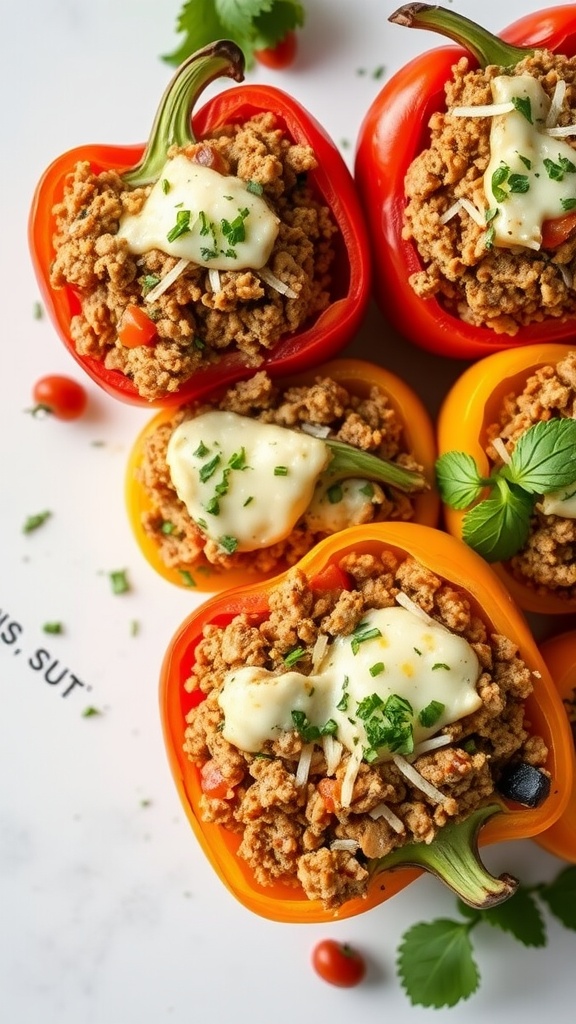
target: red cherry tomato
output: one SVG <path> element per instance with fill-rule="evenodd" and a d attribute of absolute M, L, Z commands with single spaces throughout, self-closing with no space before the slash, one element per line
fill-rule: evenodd
<path fill-rule="evenodd" d="M 282 69 L 287 67 L 292 64 L 295 58 L 297 49 L 297 40 L 295 32 L 290 31 L 274 46 L 254 51 L 254 57 L 261 64 L 266 67 L 274 69 Z"/>
<path fill-rule="evenodd" d="M 352 987 L 360 983 L 364 977 L 366 972 L 365 960 L 359 952 L 349 945 L 332 939 L 324 939 L 315 946 L 312 953 L 312 963 L 316 972 L 324 981 L 339 987 Z"/>
<path fill-rule="evenodd" d="M 43 410 L 62 420 L 73 420 L 79 418 L 84 412 L 87 402 L 87 393 L 84 387 L 74 379 L 61 375 L 48 375 L 37 380 L 33 387 L 32 395 L 36 405 L 33 412 Z"/>

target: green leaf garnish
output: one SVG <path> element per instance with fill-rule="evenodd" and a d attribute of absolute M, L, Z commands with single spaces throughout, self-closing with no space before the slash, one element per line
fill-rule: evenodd
<path fill-rule="evenodd" d="M 532 125 L 533 122 L 530 97 L 524 97 L 514 96 L 511 100 L 516 110 Z"/>
<path fill-rule="evenodd" d="M 22 528 L 24 533 L 29 533 L 39 528 L 49 519 L 52 514 L 50 511 L 44 511 L 27 517 Z"/>
<path fill-rule="evenodd" d="M 538 887 L 538 894 L 545 902 L 551 911 L 566 928 L 576 931 L 576 866 L 572 865 L 563 869 L 552 883 Z"/>
<path fill-rule="evenodd" d="M 473 957 L 469 923 L 439 919 L 433 922 L 416 924 L 406 932 L 398 951 L 397 967 L 401 982 L 413 1004 L 431 1007 L 453 1006 L 462 999 L 466 999 L 476 991 L 480 982 L 480 974 Z"/>
<path fill-rule="evenodd" d="M 447 452 L 436 461 L 437 482 L 442 500 L 451 507 L 458 509 L 469 508 L 462 521 L 462 538 L 489 562 L 506 561 L 525 545 L 530 529 L 530 522 L 537 496 L 552 492 L 576 481 L 576 419 L 557 418 L 534 424 L 520 436 L 508 463 L 494 470 L 490 477 L 481 477 L 473 458 L 465 452 Z M 479 501 L 485 487 L 490 489 L 489 496 Z"/>

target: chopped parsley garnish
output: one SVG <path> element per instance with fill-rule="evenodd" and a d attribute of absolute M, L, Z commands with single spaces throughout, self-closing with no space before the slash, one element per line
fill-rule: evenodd
<path fill-rule="evenodd" d="M 249 214 L 249 210 L 245 208 L 238 211 L 237 217 L 231 222 L 225 219 L 221 219 L 221 227 L 222 233 L 227 240 L 230 246 L 234 246 L 245 241 L 246 234 L 244 223 Z"/>
<path fill-rule="evenodd" d="M 562 209 L 566 212 L 570 212 L 576 210 L 576 198 L 572 198 L 561 199 L 561 203 Z"/>
<path fill-rule="evenodd" d="M 195 587 L 196 583 L 190 572 L 188 570 L 184 570 L 180 569 L 179 572 L 182 579 L 184 585 L 190 587 Z"/>
<path fill-rule="evenodd" d="M 45 633 L 50 634 L 58 635 L 63 633 L 63 624 L 58 621 L 51 621 L 44 624 L 42 628 Z"/>
<path fill-rule="evenodd" d="M 450 670 L 450 666 L 445 663 L 439 662 L 432 665 L 432 671 L 439 670 L 439 669 Z"/>
<path fill-rule="evenodd" d="M 247 182 L 246 187 L 247 191 L 255 195 L 261 196 L 264 191 L 263 186 L 258 182 L 251 180 Z"/>
<path fill-rule="evenodd" d="M 544 158 L 543 163 L 550 179 L 557 181 L 562 181 L 566 173 L 576 173 L 576 165 L 569 159 L 559 154 L 557 162 L 549 158 Z"/>
<path fill-rule="evenodd" d="M 356 655 L 361 644 L 370 640 L 378 638 L 382 636 L 381 630 L 377 627 L 368 627 L 365 622 L 361 622 L 356 628 L 352 634 L 351 643 L 352 653 Z"/>
<path fill-rule="evenodd" d="M 428 705 L 421 710 L 418 716 L 418 720 L 423 727 L 429 728 L 435 725 L 440 718 L 445 708 L 444 703 L 433 699 Z"/>
<path fill-rule="evenodd" d="M 201 440 L 197 448 L 193 453 L 194 457 L 202 458 L 208 454 L 210 450 Z"/>
<path fill-rule="evenodd" d="M 345 675 L 342 687 L 342 695 L 339 701 L 336 706 L 336 709 L 345 713 L 348 709 L 349 701 L 349 695 L 348 691 L 349 683 L 349 677 Z"/>
<path fill-rule="evenodd" d="M 229 554 L 231 554 L 235 552 L 238 546 L 238 540 L 236 537 L 228 535 L 223 535 L 219 540 L 220 547 L 224 550 Z"/>
<path fill-rule="evenodd" d="M 397 694 L 391 694 L 385 701 L 375 692 L 358 703 L 357 716 L 363 721 L 368 745 L 364 752 L 364 758 L 370 763 L 377 759 L 382 748 L 401 754 L 410 754 L 414 748 L 413 725 L 413 708 L 409 701 Z"/>
<path fill-rule="evenodd" d="M 312 742 L 326 735 L 335 735 L 338 728 L 336 721 L 330 718 L 323 726 L 319 727 L 310 723 L 305 713 L 300 710 L 295 709 L 291 711 L 292 721 L 297 732 L 304 742 Z"/>
<path fill-rule="evenodd" d="M 172 534 L 175 530 L 175 526 L 172 522 L 168 521 L 163 521 L 160 528 L 161 533 L 167 536 Z"/>
<path fill-rule="evenodd" d="M 511 100 L 516 110 L 532 125 L 533 122 L 530 97 L 520 97 L 514 96 Z"/>
<path fill-rule="evenodd" d="M 176 223 L 167 234 L 167 240 L 170 242 L 174 241 L 178 238 L 190 231 L 190 226 L 191 210 L 178 210 L 176 217 Z"/>
<path fill-rule="evenodd" d="M 370 676 L 375 677 L 381 674 L 385 670 L 385 666 L 383 662 L 378 662 L 369 667 Z"/>
<path fill-rule="evenodd" d="M 343 495 L 343 490 L 341 484 L 334 484 L 327 489 L 327 494 L 328 500 L 330 504 L 336 504 L 342 501 Z"/>
<path fill-rule="evenodd" d="M 127 575 L 126 570 L 117 570 L 109 572 L 109 577 L 111 584 L 113 594 L 118 595 L 128 592 L 130 590 L 130 586 Z"/>
<path fill-rule="evenodd" d="M 170 190 L 171 186 L 169 181 L 167 180 L 169 179 L 163 178 L 161 184 L 162 192 L 167 195 Z"/>
<path fill-rule="evenodd" d="M 201 482 L 206 482 L 215 472 L 221 460 L 221 456 L 217 453 L 215 456 L 201 467 L 199 471 L 199 475 Z"/>
<path fill-rule="evenodd" d="M 142 279 L 142 292 L 144 296 L 154 288 L 159 283 L 161 279 L 159 275 L 153 274 L 146 274 Z"/>
<path fill-rule="evenodd" d="M 299 646 L 286 654 L 283 659 L 284 664 L 288 667 L 290 667 L 295 664 L 304 656 L 306 652 L 305 648 Z"/>
<path fill-rule="evenodd" d="M 51 517 L 52 513 L 49 510 L 29 516 L 25 521 L 23 527 L 23 533 L 29 533 L 39 528 Z"/>
<path fill-rule="evenodd" d="M 283 465 L 278 465 L 274 467 L 274 476 L 288 476 L 288 467 Z"/>

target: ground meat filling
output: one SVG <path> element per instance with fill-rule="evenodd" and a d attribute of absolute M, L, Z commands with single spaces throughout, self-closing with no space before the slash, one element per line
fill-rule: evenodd
<path fill-rule="evenodd" d="M 430 119 L 430 145 L 414 159 L 404 180 L 407 200 L 403 237 L 414 242 L 424 268 L 411 276 L 410 283 L 420 298 L 436 297 L 449 312 L 467 323 L 490 328 L 498 334 L 514 335 L 520 326 L 553 318 L 564 318 L 576 315 L 576 293 L 573 282 L 576 269 L 576 233 L 554 250 L 489 246 L 486 225 L 477 223 L 463 208 L 443 223 L 442 218 L 459 198 L 470 201 L 480 212 L 488 207 L 482 179 L 490 158 L 490 117 L 455 117 L 439 111 Z M 499 74 L 532 74 L 551 98 L 558 80 L 565 80 L 567 88 L 557 124 L 566 125 L 576 122 L 576 60 L 541 51 L 506 70 L 496 66 L 471 71 L 465 57 L 453 68 L 453 78 L 446 86 L 446 108 L 493 103 L 490 81 Z"/>
<path fill-rule="evenodd" d="M 95 174 L 87 162 L 78 163 L 66 186 L 62 202 L 55 207 L 56 228 L 51 283 L 56 288 L 70 285 L 80 297 L 81 310 L 71 320 L 71 334 L 78 353 L 95 359 L 131 378 L 139 394 L 151 401 L 176 390 L 197 370 L 231 352 L 241 352 L 245 364 L 256 367 L 281 337 L 295 332 L 329 306 L 336 226 L 327 207 L 319 201 L 307 183 L 307 174 L 318 165 L 311 148 L 293 142 L 283 133 L 272 113 L 262 113 L 243 124 L 223 127 L 214 138 L 202 142 L 202 162 L 208 147 L 214 167 L 260 187 L 271 209 L 280 219 L 280 230 L 266 268 L 289 289 L 283 295 L 251 269 L 219 272 L 219 288 L 215 292 L 207 268 L 190 263 L 172 286 L 151 304 L 145 301 L 146 292 L 178 263 L 176 259 L 156 249 L 141 256 L 132 255 L 125 240 L 116 237 L 122 214 L 139 212 L 151 188 L 128 189 L 119 174 L 112 171 Z M 158 328 L 156 344 L 124 348 L 117 338 L 123 311 L 131 304 L 143 307 Z M 194 157 L 197 146 L 183 151 Z"/>
<path fill-rule="evenodd" d="M 234 412 L 264 422 L 297 429 L 313 424 L 329 436 L 413 470 L 424 470 L 406 448 L 403 425 L 386 395 L 374 387 L 366 398 L 357 397 L 334 379 L 319 376 L 312 385 L 281 388 L 274 384 L 265 372 L 260 371 L 249 380 L 231 387 L 217 405 L 188 406 L 174 414 L 169 422 L 164 422 L 145 440 L 138 477 L 151 507 L 143 514 L 142 523 L 145 532 L 154 540 L 165 566 L 184 571 L 197 565 L 200 559 L 219 568 L 239 568 L 258 573 L 269 573 L 294 564 L 326 534 L 318 530 L 317 523 L 302 517 L 287 538 L 271 546 L 250 552 L 228 553 L 214 541 L 204 535 L 191 518 L 173 486 L 166 461 L 166 451 L 171 434 L 182 420 L 213 407 Z M 406 521 L 413 519 L 415 511 L 414 495 L 405 494 L 395 488 L 367 486 L 366 500 L 355 511 L 354 525 L 368 522 L 389 520 Z"/>
<path fill-rule="evenodd" d="M 508 563 L 511 570 L 517 578 L 540 594 L 552 593 L 569 601 L 576 599 L 576 520 L 543 513 L 536 503 L 527 543 Z M 554 366 L 546 365 L 539 368 L 527 380 L 523 391 L 518 394 L 510 394 L 506 399 L 497 422 L 489 425 L 487 435 L 490 441 L 500 438 L 511 453 L 520 435 L 537 422 L 558 417 L 576 418 L 576 351 L 572 351 Z M 486 452 L 493 465 L 502 466 L 501 456 L 490 443 Z"/>
<path fill-rule="evenodd" d="M 195 653 L 195 664 L 184 689 L 205 695 L 188 714 L 183 747 L 189 759 L 203 771 L 218 769 L 221 783 L 216 797 L 205 791 L 200 802 L 203 819 L 218 823 L 240 836 L 238 856 L 250 866 L 255 878 L 263 887 L 278 882 L 303 889 L 307 896 L 334 910 L 349 899 L 366 896 L 369 880 L 369 861 L 413 840 L 429 843 L 447 821 L 460 819 L 491 798 L 504 765 L 519 759 L 542 768 L 548 755 L 543 739 L 529 734 L 524 718 L 524 701 L 532 689 L 531 673 L 511 641 L 496 633 L 474 612 L 467 596 L 415 561 L 386 551 L 381 554 L 348 555 L 339 563 L 352 580 L 352 590 L 312 592 L 303 573 L 295 567 L 271 593 L 269 617 L 256 626 L 248 615 L 238 615 L 226 626 L 208 625 Z M 442 795 L 442 802 L 435 802 L 409 782 L 392 760 L 360 764 L 349 805 L 340 803 L 341 787 L 350 756 L 346 749 L 337 764 L 328 768 L 328 748 L 321 739 L 314 745 L 308 777 L 299 784 L 297 773 L 303 742 L 298 732 L 281 732 L 277 740 L 266 741 L 261 752 L 246 753 L 226 741 L 222 734 L 224 719 L 218 699 L 226 673 L 247 666 L 260 666 L 277 673 L 287 671 L 284 658 L 296 645 L 306 650 L 297 667 L 306 674 L 312 671 L 314 647 L 319 638 L 350 634 L 369 609 L 392 607 L 400 590 L 450 630 L 467 639 L 478 657 L 481 672 L 477 687 L 482 702 L 479 709 L 442 730 L 450 739 L 447 745 L 418 755 L 411 764 Z M 384 804 L 395 815 L 396 828 L 380 810 Z"/>

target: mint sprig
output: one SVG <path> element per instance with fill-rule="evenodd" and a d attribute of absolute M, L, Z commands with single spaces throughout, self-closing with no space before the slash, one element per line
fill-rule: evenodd
<path fill-rule="evenodd" d="M 411 1004 L 437 1008 L 451 1007 L 473 995 L 479 988 L 481 977 L 474 955 L 471 933 L 479 924 L 488 924 L 505 932 L 527 947 L 544 947 L 547 942 L 546 923 L 539 901 L 568 929 L 576 931 L 576 866 L 570 866 L 563 869 L 552 882 L 529 886 L 521 885 L 507 901 L 488 909 L 481 910 L 472 908 L 458 899 L 457 905 L 462 917 L 461 921 L 445 918 L 415 924 L 404 933 L 397 951 L 397 974 Z"/>
<path fill-rule="evenodd" d="M 454 509 L 468 509 L 462 522 L 463 540 L 489 562 L 506 561 L 524 546 L 528 537 L 531 517 L 538 497 L 567 486 L 576 480 L 576 420 L 567 418 L 537 422 L 521 435 L 508 462 L 485 478 L 479 473 L 476 462 L 468 452 L 448 451 L 436 461 L 436 481 L 443 502 Z M 488 496 L 481 498 L 487 489 Z"/>

